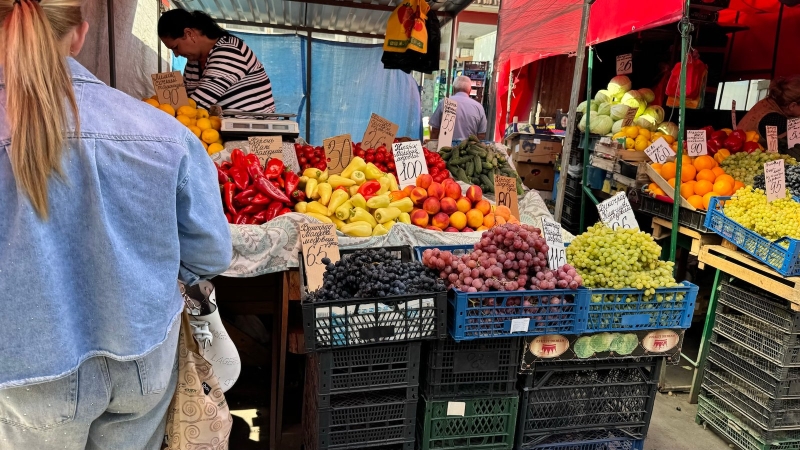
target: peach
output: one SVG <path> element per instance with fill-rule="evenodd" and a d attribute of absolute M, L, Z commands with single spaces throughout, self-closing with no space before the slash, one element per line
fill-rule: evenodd
<path fill-rule="evenodd" d="M 458 210 L 463 213 L 465 213 L 471 209 L 472 209 L 472 205 L 470 201 L 465 197 L 461 197 L 456 201 Z"/>
<path fill-rule="evenodd" d="M 411 223 L 420 227 L 427 227 L 429 222 L 429 217 L 428 213 L 421 209 L 414 209 L 410 215 Z"/>
<path fill-rule="evenodd" d="M 481 212 L 484 216 L 490 213 L 491 211 L 491 205 L 487 200 L 483 199 L 479 201 L 474 205 L 475 209 Z"/>
<path fill-rule="evenodd" d="M 493 213 L 490 213 L 486 215 L 485 214 L 484 219 L 483 226 L 487 228 L 492 228 L 495 224 L 495 217 Z"/>
<path fill-rule="evenodd" d="M 473 229 L 469 227 L 466 227 L 461 230 L 461 231 L 466 233 L 467 232 L 473 232 L 476 230 L 473 230 Z"/>
<path fill-rule="evenodd" d="M 446 213 L 440 212 L 433 216 L 431 224 L 441 230 L 447 229 L 450 224 L 450 218 Z"/>
<path fill-rule="evenodd" d="M 416 206 L 421 206 L 427 198 L 428 194 L 426 190 L 420 187 L 415 187 L 411 192 L 409 196 Z"/>
<path fill-rule="evenodd" d="M 428 189 L 428 187 L 432 184 L 433 180 L 432 176 L 428 174 L 422 174 L 417 177 L 416 182 L 416 186 L 424 189 Z"/>
<path fill-rule="evenodd" d="M 490 229 L 485 226 L 481 226 L 477 228 L 476 231 L 488 231 L 486 230 Z"/>
<path fill-rule="evenodd" d="M 440 211 L 441 207 L 440 202 L 437 198 L 433 197 L 429 197 L 423 202 L 422 209 L 426 212 L 431 215 L 435 215 Z"/>
<path fill-rule="evenodd" d="M 425 229 L 438 232 L 442 232 L 443 230 L 437 227 L 433 226 L 426 226 Z"/>
<path fill-rule="evenodd" d="M 441 199 L 444 197 L 445 193 L 444 187 L 439 183 L 433 181 L 427 189 L 427 195 L 431 197 L 436 197 L 437 199 Z"/>
<path fill-rule="evenodd" d="M 406 194 L 406 196 L 410 196 L 411 192 L 413 191 L 416 186 L 412 185 L 409 185 L 404 188 L 403 187 L 403 192 L 407 193 Z"/>
<path fill-rule="evenodd" d="M 496 217 L 500 217 L 508 221 L 511 215 L 511 212 L 509 208 L 503 205 L 499 205 L 495 207 L 495 215 Z"/>
<path fill-rule="evenodd" d="M 458 211 L 450 215 L 450 225 L 451 225 L 460 231 L 467 225 L 467 217 L 462 211 Z"/>
<path fill-rule="evenodd" d="M 467 223 L 469 227 L 476 228 L 483 225 L 484 219 L 484 214 L 479 211 L 480 210 L 475 209 L 471 209 L 466 213 Z"/>
<path fill-rule="evenodd" d="M 445 232 L 459 232 L 459 230 L 454 227 L 450 226 L 443 230 Z"/>
<path fill-rule="evenodd" d="M 471 185 L 467 190 L 466 197 L 474 204 L 482 200 L 482 191 L 480 187 L 475 185 Z"/>
<path fill-rule="evenodd" d="M 450 197 L 444 197 L 440 202 L 441 211 L 449 215 L 457 211 L 458 211 L 458 207 L 456 202 L 457 201 Z"/>
<path fill-rule="evenodd" d="M 451 181 L 452 182 L 444 184 L 445 192 L 446 196 L 455 200 L 459 199 L 462 195 L 461 186 L 456 183 Z"/>

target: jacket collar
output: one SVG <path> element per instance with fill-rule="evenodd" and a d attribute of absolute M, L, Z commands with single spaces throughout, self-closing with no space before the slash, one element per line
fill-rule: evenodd
<path fill-rule="evenodd" d="M 72 57 L 68 57 L 67 60 L 73 83 L 90 83 L 103 85 L 104 83 L 96 77 L 89 71 Z M 4 67 L 0 65 L 0 86 L 5 87 Z"/>

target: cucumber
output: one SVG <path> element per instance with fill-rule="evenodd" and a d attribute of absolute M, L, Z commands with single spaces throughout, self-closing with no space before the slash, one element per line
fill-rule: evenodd
<path fill-rule="evenodd" d="M 465 170 L 460 167 L 455 167 L 453 173 L 459 181 L 466 182 L 464 183 L 468 183 L 470 182 L 470 178 L 466 175 Z"/>
<path fill-rule="evenodd" d="M 466 163 L 466 169 L 465 169 L 467 176 L 471 176 L 470 177 L 474 174 L 474 161 L 470 160 Z"/>
<path fill-rule="evenodd" d="M 479 156 L 474 156 L 473 160 L 474 160 L 475 169 L 476 173 L 480 173 L 483 172 L 482 161 L 481 157 Z"/>

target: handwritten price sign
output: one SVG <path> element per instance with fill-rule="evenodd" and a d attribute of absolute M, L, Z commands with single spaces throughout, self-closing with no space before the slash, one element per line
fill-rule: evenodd
<path fill-rule="evenodd" d="M 638 229 L 639 226 L 625 192 L 621 192 L 597 205 L 598 212 L 603 223 L 613 229 L 619 228 Z"/>
<path fill-rule="evenodd" d="M 399 126 L 376 114 L 372 113 L 368 126 L 362 139 L 362 148 L 367 149 L 376 148 L 382 145 L 388 148 L 393 142 L 399 127 Z"/>
<path fill-rule="evenodd" d="M 300 167 L 296 152 L 294 146 L 293 142 L 282 142 L 282 151 L 283 159 L 285 166 L 289 168 L 294 172 L 300 172 Z"/>
<path fill-rule="evenodd" d="M 417 176 L 429 173 L 422 146 L 420 141 L 410 141 L 406 142 L 396 143 L 392 146 L 398 178 L 398 184 L 401 189 L 409 185 L 415 185 Z"/>
<path fill-rule="evenodd" d="M 689 156 L 694 157 L 708 154 L 707 145 L 707 138 L 705 130 L 687 130 L 687 143 Z"/>
<path fill-rule="evenodd" d="M 332 263 L 339 261 L 340 257 L 335 225 L 323 223 L 305 223 L 300 226 L 299 233 L 302 251 L 306 282 L 309 292 L 316 291 L 322 286 L 324 273 L 326 269 L 326 265 L 321 260 L 328 257 Z"/>
<path fill-rule="evenodd" d="M 334 174 L 339 174 L 345 169 L 352 159 L 352 140 L 350 134 L 341 135 L 329 138 L 323 140 L 323 145 L 327 160 L 329 173 Z"/>
<path fill-rule="evenodd" d="M 548 259 L 548 267 L 552 269 L 556 269 L 567 263 L 561 228 L 561 224 L 543 216 L 542 221 L 542 229 L 545 240 L 549 248 L 547 257 Z"/>
<path fill-rule="evenodd" d="M 646 149 L 645 148 L 645 152 L 652 161 L 661 164 L 665 163 L 668 159 L 675 156 L 675 153 L 667 142 L 662 138 L 660 138 L 656 141 Z"/>
<path fill-rule="evenodd" d="M 519 218 L 518 198 L 515 178 L 508 177 L 499 175 L 495 175 L 495 196 L 497 205 L 502 205 L 507 207 L 511 210 L 511 214 Z"/>
<path fill-rule="evenodd" d="M 737 129 L 737 125 L 736 106 L 736 101 L 732 100 L 731 112 L 732 120 L 732 129 L 735 130 Z"/>
<path fill-rule="evenodd" d="M 767 198 L 768 202 L 771 202 L 775 200 L 785 198 L 786 196 L 785 171 L 784 159 L 779 159 L 764 164 L 765 181 Z"/>
<path fill-rule="evenodd" d="M 778 153 L 778 131 L 777 126 L 766 126 L 766 130 L 767 150 L 770 153 Z"/>
<path fill-rule="evenodd" d="M 279 136 L 259 136 L 257 137 L 248 137 L 249 152 L 257 155 L 262 167 L 264 167 L 266 162 L 271 158 L 284 159 L 282 138 Z"/>
<path fill-rule="evenodd" d="M 446 97 L 443 101 L 443 113 L 438 141 L 437 151 L 443 147 L 450 147 L 452 144 L 453 133 L 455 126 L 457 106 L 458 106 L 457 102 Z"/>
<path fill-rule="evenodd" d="M 185 106 L 189 105 L 188 97 L 183 77 L 179 71 L 152 74 L 151 78 L 160 104 L 169 104 L 176 110 L 181 106 Z"/>
<path fill-rule="evenodd" d="M 625 116 L 623 120 L 623 124 L 622 125 L 626 127 L 632 125 L 635 118 L 635 115 L 638 109 L 636 108 L 628 107 L 628 109 Z"/>
<path fill-rule="evenodd" d="M 794 118 L 788 119 L 787 126 L 787 135 L 788 147 L 792 148 L 796 145 L 800 145 L 800 117 L 798 118 Z"/>
<path fill-rule="evenodd" d="M 617 75 L 624 75 L 633 73 L 632 66 L 632 54 L 626 54 L 620 55 L 616 57 L 616 71 Z"/>

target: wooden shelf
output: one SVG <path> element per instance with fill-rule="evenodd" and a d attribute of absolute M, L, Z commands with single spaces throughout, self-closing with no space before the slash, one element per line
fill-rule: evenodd
<path fill-rule="evenodd" d="M 702 233 L 683 226 L 679 226 L 679 233 L 691 239 L 691 245 L 690 254 L 698 257 L 703 246 L 710 245 L 719 245 L 722 240 L 721 236 L 714 233 Z M 672 228 L 672 222 L 655 216 L 652 220 L 652 226 L 653 230 L 652 235 L 657 240 L 670 237 Z"/>

